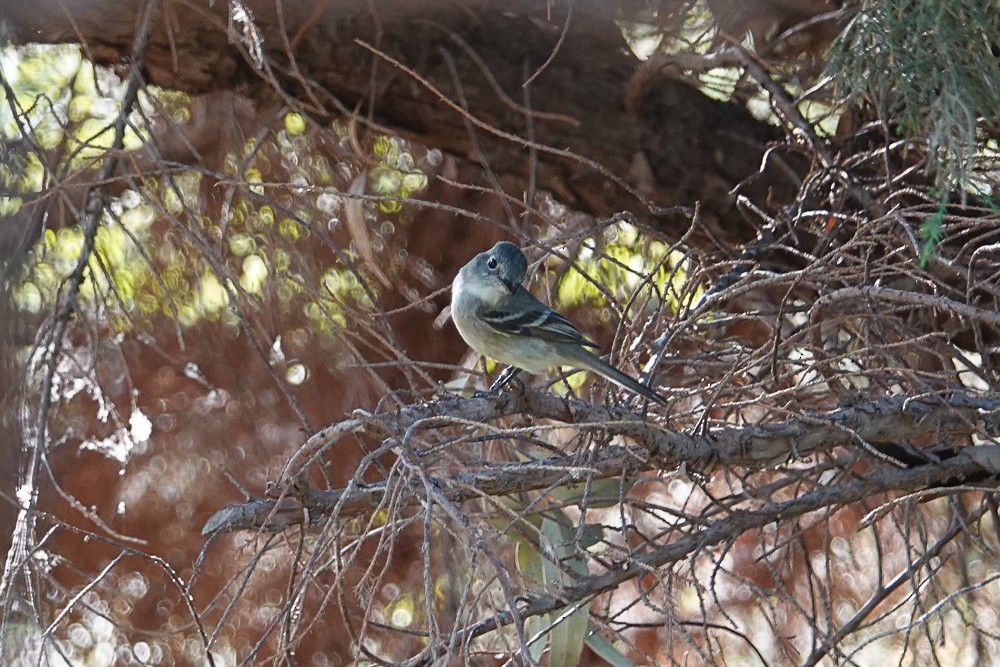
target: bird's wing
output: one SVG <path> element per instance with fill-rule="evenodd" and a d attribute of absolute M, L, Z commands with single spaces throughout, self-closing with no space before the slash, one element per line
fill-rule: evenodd
<path fill-rule="evenodd" d="M 596 349 L 598 345 L 583 336 L 579 330 L 563 316 L 540 303 L 525 290 L 521 288 L 510 300 L 512 307 L 508 310 L 490 310 L 479 314 L 480 319 L 498 332 L 507 335 L 532 337 L 550 341 L 575 344 Z"/>

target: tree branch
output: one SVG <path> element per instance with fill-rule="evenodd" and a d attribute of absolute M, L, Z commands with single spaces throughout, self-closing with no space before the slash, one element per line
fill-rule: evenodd
<path fill-rule="evenodd" d="M 942 464 L 922 466 L 909 470 L 885 469 L 858 480 L 840 485 L 820 486 L 815 490 L 784 502 L 771 504 L 761 509 L 732 511 L 729 515 L 678 539 L 625 562 L 614 564 L 604 573 L 586 577 L 552 595 L 531 596 L 517 611 L 521 618 L 549 613 L 614 589 L 624 582 L 680 561 L 703 549 L 732 541 L 749 530 L 761 528 L 775 522 L 787 523 L 800 516 L 824 508 L 842 507 L 890 489 L 905 491 L 917 490 L 952 479 L 983 473 L 982 462 L 964 453 Z M 460 632 L 465 640 L 488 633 L 512 622 L 511 611 L 500 611 Z M 1000 461 L 1000 446 L 967 449 L 990 449 L 993 465 L 990 473 L 1000 472 L 994 465 Z"/>
<path fill-rule="evenodd" d="M 977 432 L 980 419 L 988 430 L 1000 411 L 1000 399 L 962 393 L 944 397 L 909 398 L 893 397 L 814 415 L 805 414 L 781 423 L 727 428 L 696 434 L 678 432 L 656 422 L 612 408 L 527 389 L 522 395 L 466 399 L 450 394 L 423 404 L 408 406 L 396 412 L 373 415 L 359 410 L 349 419 L 330 426 L 310 438 L 290 460 L 283 479 L 296 480 L 307 467 L 344 436 L 365 431 L 385 439 L 377 453 L 410 448 L 415 430 L 435 434 L 446 427 L 482 425 L 506 417 L 523 416 L 556 421 L 576 429 L 598 431 L 603 442 L 626 438 L 635 444 L 607 444 L 593 451 L 584 467 L 573 454 L 434 476 L 442 494 L 455 504 L 480 496 L 495 497 L 612 477 L 632 476 L 646 470 L 671 469 L 684 465 L 692 468 L 741 466 L 760 469 L 843 446 L 898 442 L 929 433 L 967 435 Z M 297 524 L 314 524 L 333 513 L 342 518 L 373 512 L 390 494 L 399 494 L 399 506 L 416 506 L 426 498 L 422 483 L 416 480 L 394 481 L 322 491 L 312 490 L 275 499 L 256 499 L 222 508 L 205 523 L 203 534 L 244 529 L 279 531 Z M 994 474 L 988 459 L 978 462 L 978 473 Z"/>

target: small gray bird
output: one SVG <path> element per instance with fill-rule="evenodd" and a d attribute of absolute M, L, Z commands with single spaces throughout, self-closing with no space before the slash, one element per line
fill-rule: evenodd
<path fill-rule="evenodd" d="M 666 400 L 649 387 L 635 380 L 590 352 L 587 348 L 599 349 L 598 345 L 584 337 L 578 329 L 564 317 L 538 301 L 522 286 L 527 270 L 527 260 L 519 248 L 510 242 L 499 242 L 490 250 L 479 254 L 460 270 L 452 285 L 451 315 L 461 336 L 475 351 L 512 367 L 493 387 L 499 387 L 522 369 L 536 375 L 553 366 L 571 366 L 593 371 L 620 386 L 654 402 L 666 405 Z"/>

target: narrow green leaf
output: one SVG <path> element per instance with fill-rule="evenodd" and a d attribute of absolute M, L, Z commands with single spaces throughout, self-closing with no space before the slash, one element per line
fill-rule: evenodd
<path fill-rule="evenodd" d="M 591 649 L 596 654 L 601 658 L 614 667 L 635 667 L 634 663 L 622 654 L 608 639 L 601 635 L 591 628 L 591 632 L 587 637 L 585 642 Z"/>
<path fill-rule="evenodd" d="M 542 589 L 544 585 L 544 574 L 542 557 L 535 546 L 523 540 L 518 540 L 516 544 L 515 557 L 518 571 L 520 572 L 526 584 Z"/>
<path fill-rule="evenodd" d="M 516 544 L 515 558 L 517 567 L 526 585 L 531 589 L 536 589 L 541 593 L 544 589 L 544 575 L 543 560 L 538 550 L 534 545 L 519 539 Z M 530 617 L 527 621 L 526 626 L 529 640 L 540 633 L 544 633 L 550 624 L 550 619 L 548 614 Z M 543 637 L 529 645 L 529 653 L 535 662 L 540 660 L 548 642 L 547 637 Z"/>
<path fill-rule="evenodd" d="M 585 482 L 560 486 L 551 491 L 550 495 L 554 498 L 568 504 L 582 504 L 586 494 L 586 507 L 594 509 L 611 507 L 618 504 L 621 500 L 622 493 L 630 488 L 632 481 L 626 480 L 623 485 L 621 478 L 607 478 L 593 481 L 588 488 Z"/>
<path fill-rule="evenodd" d="M 556 520 L 546 517 L 542 523 L 542 538 L 550 556 L 542 561 L 546 585 L 552 590 L 558 590 L 575 582 L 574 578 L 564 567 L 578 575 L 587 575 L 587 561 L 577 552 L 576 530 L 565 513 L 556 510 Z M 550 631 L 549 667 L 576 667 L 580 660 L 587 632 L 589 617 L 588 608 L 584 606 L 566 615 L 568 608 L 559 613 L 550 613 L 550 619 L 554 625 Z"/>

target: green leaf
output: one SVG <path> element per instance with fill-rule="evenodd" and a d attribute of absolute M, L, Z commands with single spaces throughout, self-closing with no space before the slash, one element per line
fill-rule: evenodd
<path fill-rule="evenodd" d="M 614 667 L 635 667 L 633 663 L 626 657 L 605 637 L 597 633 L 597 631 L 592 626 L 585 642 L 591 649 L 596 654 L 601 658 Z"/>
<path fill-rule="evenodd" d="M 585 577 L 588 573 L 586 560 L 578 553 L 576 541 L 576 529 L 564 512 L 554 511 L 557 520 L 546 517 L 542 522 L 542 538 L 551 558 L 547 558 L 542 562 L 546 586 L 551 590 L 558 590 L 575 582 L 574 574 Z M 575 667 L 579 662 L 587 633 L 589 614 L 587 607 L 583 606 L 566 615 L 566 611 L 549 614 L 554 625 L 550 631 L 549 667 Z"/>
<path fill-rule="evenodd" d="M 925 267 L 933 255 L 934 251 L 944 234 L 944 216 L 946 209 L 946 201 L 941 204 L 936 212 L 927 218 L 918 231 L 918 235 L 923 243 L 921 250 L 921 267 Z"/>
<path fill-rule="evenodd" d="M 541 592 L 544 588 L 544 570 L 542 557 L 535 545 L 523 540 L 519 539 L 516 544 L 515 558 L 517 567 L 527 585 L 533 588 L 537 587 Z M 529 639 L 544 632 L 550 625 L 549 615 L 544 614 L 531 617 L 527 620 L 527 630 Z M 547 641 L 544 637 L 529 645 L 529 653 L 534 661 L 539 661 L 547 645 Z"/>
<path fill-rule="evenodd" d="M 540 590 L 544 585 L 544 576 L 542 559 L 540 554 L 535 546 L 523 540 L 518 540 L 516 544 L 515 558 L 518 570 L 526 583 L 536 585 Z"/>
<path fill-rule="evenodd" d="M 550 496 L 566 504 L 581 504 L 586 494 L 586 507 L 594 509 L 605 508 L 615 506 L 620 502 L 623 492 L 628 490 L 631 486 L 631 480 L 627 480 L 623 483 L 620 478 L 608 478 L 593 481 L 588 488 L 586 482 L 563 485 L 552 490 Z"/>

